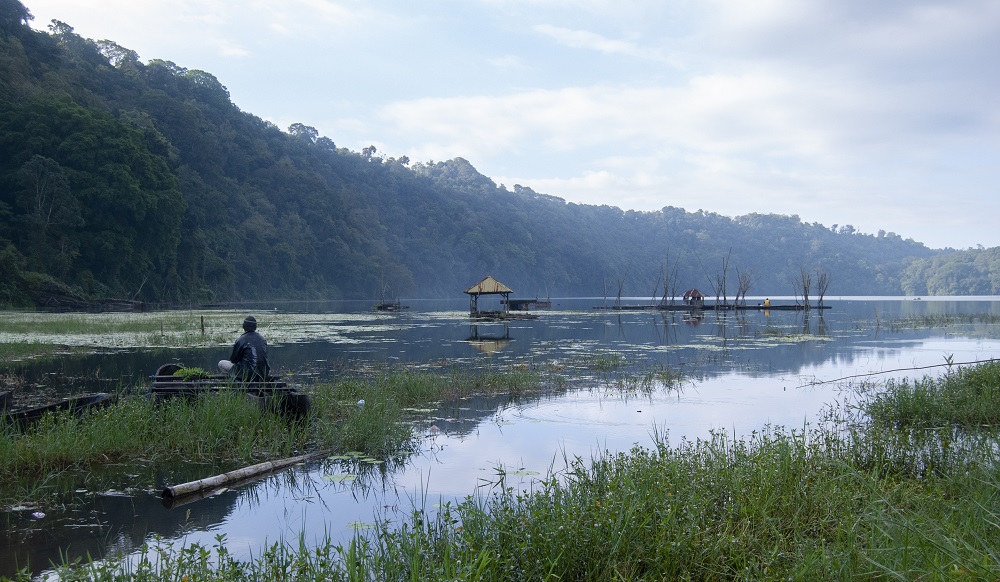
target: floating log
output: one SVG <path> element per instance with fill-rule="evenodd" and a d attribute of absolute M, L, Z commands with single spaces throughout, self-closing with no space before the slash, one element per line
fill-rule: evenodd
<path fill-rule="evenodd" d="M 211 477 L 165 488 L 162 493 L 163 499 L 174 499 L 196 494 L 208 490 L 214 490 L 231 484 L 267 474 L 304 462 L 322 457 L 327 453 L 317 452 L 285 459 L 260 463 Z"/>

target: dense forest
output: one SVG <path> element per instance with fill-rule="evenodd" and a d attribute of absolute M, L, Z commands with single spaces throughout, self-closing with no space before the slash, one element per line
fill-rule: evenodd
<path fill-rule="evenodd" d="M 604 296 L 676 293 L 692 287 L 733 297 L 740 279 L 752 284 L 750 294 L 795 295 L 803 273 L 825 273 L 831 294 L 1000 294 L 1000 250 L 939 251 L 892 233 L 864 234 L 847 225 L 804 224 L 797 216 L 755 214 L 733 217 L 667 206 L 656 212 L 624 211 L 615 207 L 572 204 L 519 185 L 498 185 L 461 158 L 441 162 L 386 158 L 373 147 L 351 152 L 302 122 L 283 130 L 233 105 L 226 87 L 208 71 L 186 69 L 166 60 L 141 61 L 135 52 L 112 41 L 83 39 L 68 24 L 54 20 L 45 32 L 31 28 L 32 14 L 18 0 L 0 0 L 0 269 L 0 304 L 19 306 L 40 305 L 56 297 L 83 301 L 107 298 L 174 304 L 197 304 L 248 299 L 418 297 L 452 297 L 488 274 L 515 288 L 516 296 Z"/>

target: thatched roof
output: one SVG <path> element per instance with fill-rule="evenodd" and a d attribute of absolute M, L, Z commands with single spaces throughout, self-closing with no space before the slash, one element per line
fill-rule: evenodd
<path fill-rule="evenodd" d="M 465 291 L 464 293 L 472 295 L 491 294 L 510 294 L 514 291 L 491 276 L 488 276 Z"/>
<path fill-rule="evenodd" d="M 704 295 L 700 291 L 695 288 L 692 288 L 685 292 L 683 296 L 684 299 L 703 299 Z"/>

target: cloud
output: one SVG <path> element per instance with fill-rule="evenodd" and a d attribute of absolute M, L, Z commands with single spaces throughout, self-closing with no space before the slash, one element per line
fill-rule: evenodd
<path fill-rule="evenodd" d="M 633 42 L 621 40 L 612 40 L 595 33 L 586 31 L 569 29 L 545 24 L 533 26 L 533 30 L 540 34 L 568 47 L 585 49 L 607 54 L 618 54 L 658 61 L 668 61 L 657 51 L 644 48 Z"/>
<path fill-rule="evenodd" d="M 568 199 L 643 209 L 697 204 L 724 214 L 751 211 L 798 213 L 806 219 L 876 227 L 946 244 L 997 240 L 985 226 L 961 223 L 962 208 L 993 209 L 1000 151 L 1000 68 L 993 63 L 1000 52 L 1000 4 L 992 0 L 789 0 L 676 2 L 588 0 L 454 0 L 430 9 L 407 2 L 367 3 L 356 0 L 294 0 L 290 2 L 71 0 L 27 0 L 34 14 L 51 13 L 90 38 L 110 38 L 148 58 L 163 58 L 214 73 L 244 109 L 262 117 L 311 124 L 343 146 L 358 150 L 373 143 L 388 155 L 440 160 L 461 156 L 498 181 L 516 183 Z"/>

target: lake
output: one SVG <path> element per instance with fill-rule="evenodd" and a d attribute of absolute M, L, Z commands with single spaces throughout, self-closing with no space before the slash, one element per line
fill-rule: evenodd
<path fill-rule="evenodd" d="M 372 463 L 354 458 L 330 459 L 309 463 L 183 506 L 169 507 L 158 498 L 164 486 L 213 474 L 210 468 L 117 467 L 122 481 L 135 484 L 120 491 L 79 490 L 76 502 L 34 518 L 31 511 L 7 510 L 5 532 L 0 535 L 0 574 L 13 574 L 14 566 L 30 560 L 35 573 L 60 556 L 130 554 L 154 539 L 213 546 L 218 535 L 225 536 L 230 551 L 248 557 L 273 541 L 345 540 L 379 520 L 406 520 L 414 507 L 428 509 L 485 489 L 504 471 L 507 485 L 530 488 L 532 480 L 563 467 L 563 459 L 652 444 L 652 434 L 667 434 L 670 442 L 707 437 L 715 430 L 740 436 L 773 424 L 793 428 L 815 421 L 826 404 L 849 397 L 851 383 L 942 374 L 948 366 L 1000 358 L 1000 297 L 922 298 L 833 297 L 825 310 L 700 312 L 594 309 L 612 304 L 603 298 L 552 299 L 553 308 L 531 312 L 538 318 L 504 322 L 471 322 L 464 301 L 403 301 L 409 308 L 397 313 L 374 313 L 367 303 L 256 304 L 232 311 L 234 340 L 243 314 L 254 313 L 271 345 L 269 352 L 275 371 L 298 383 L 329 380 L 348 370 L 398 364 L 434 368 L 470 366 L 530 366 L 568 379 L 561 388 L 523 401 L 478 396 L 423 411 L 416 428 L 423 437 L 422 451 L 399 463 Z M 209 369 L 228 353 L 228 345 L 165 349 L 118 345 L 115 339 L 66 337 L 66 344 L 93 346 L 93 354 L 61 357 L 55 364 L 7 363 L 7 373 L 19 374 L 33 390 L 59 393 L 124 386 L 148 387 L 147 377 L 161 364 L 174 361 Z M 648 390 L 632 389 L 627 380 L 651 371 L 667 371 L 680 381 Z M 594 361 L 613 361 L 615 374 L 594 373 Z M 624 305 L 648 304 L 650 300 L 622 299 Z M 777 298 L 774 305 L 794 303 L 794 298 Z"/>

